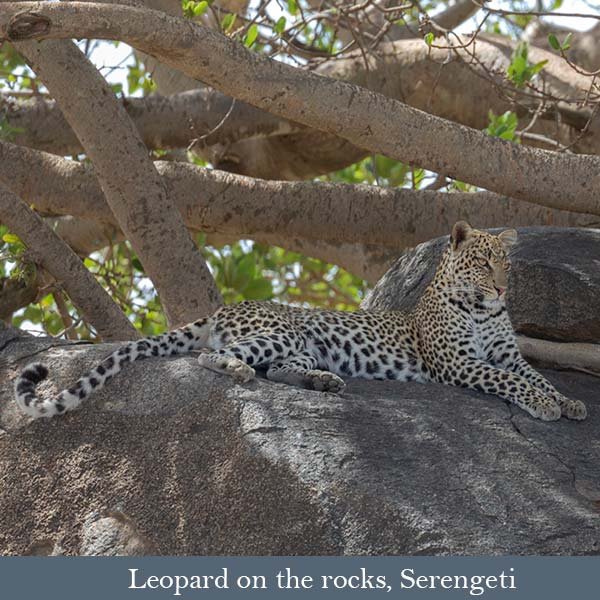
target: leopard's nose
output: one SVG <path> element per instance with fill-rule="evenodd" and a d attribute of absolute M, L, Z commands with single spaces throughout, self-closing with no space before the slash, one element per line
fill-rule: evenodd
<path fill-rule="evenodd" d="M 506 288 L 494 286 L 497 291 L 499 297 L 503 295 L 505 293 L 506 289 Z"/>

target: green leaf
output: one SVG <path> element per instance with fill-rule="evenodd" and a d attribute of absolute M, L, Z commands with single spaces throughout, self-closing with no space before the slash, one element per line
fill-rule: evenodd
<path fill-rule="evenodd" d="M 525 42 L 520 42 L 515 49 L 511 58 L 511 62 L 507 69 L 507 78 L 514 83 L 516 87 L 522 87 L 534 77 L 538 73 L 543 69 L 547 61 L 541 61 L 534 65 L 530 64 L 528 60 L 528 44 Z"/>
<path fill-rule="evenodd" d="M 222 19 L 221 26 L 222 31 L 227 32 L 229 32 L 232 28 L 234 24 L 236 19 L 236 15 L 232 13 L 229 13 Z"/>
<path fill-rule="evenodd" d="M 568 34 L 565 39 L 565 40 L 561 45 L 561 49 L 562 51 L 566 51 L 570 48 L 570 44 L 572 36 L 572 33 L 568 33 Z"/>
<path fill-rule="evenodd" d="M 413 185 L 415 189 L 419 188 L 421 183 L 424 178 L 425 174 L 425 170 L 418 168 L 412 170 L 412 175 Z"/>
<path fill-rule="evenodd" d="M 144 268 L 139 258 L 135 257 L 132 260 L 132 266 L 137 270 L 141 272 L 144 272 Z"/>
<path fill-rule="evenodd" d="M 519 139 L 516 136 L 516 131 L 518 124 L 518 119 L 516 113 L 509 111 L 497 116 L 491 111 L 488 112 L 489 125 L 485 130 L 488 135 L 517 143 L 519 143 Z"/>
<path fill-rule="evenodd" d="M 252 253 L 244 254 L 237 264 L 237 269 L 249 275 L 249 277 L 254 278 L 256 271 L 256 257 Z"/>
<path fill-rule="evenodd" d="M 532 76 L 540 72 L 548 62 L 548 60 L 547 59 L 539 62 L 534 65 L 530 68 L 530 72 Z"/>
<path fill-rule="evenodd" d="M 276 23 L 274 27 L 274 31 L 279 35 L 281 35 L 284 31 L 286 27 L 287 21 L 285 16 L 281 16 Z"/>
<path fill-rule="evenodd" d="M 298 12 L 298 5 L 296 0 L 288 0 L 287 5 L 288 3 L 288 10 L 291 15 L 296 15 Z"/>
<path fill-rule="evenodd" d="M 15 235 L 10 233 L 6 233 L 2 236 L 2 240 L 7 243 L 12 244 L 17 244 L 21 242 L 21 241 L 18 236 Z"/>
<path fill-rule="evenodd" d="M 524 74 L 527 67 L 527 59 L 521 55 L 517 55 L 513 59 L 509 68 L 509 72 L 511 72 L 517 76 L 520 76 Z"/>
<path fill-rule="evenodd" d="M 207 9 L 209 5 L 209 2 L 205 1 L 201 1 L 196 3 L 192 10 L 193 15 L 196 16 L 201 16 Z"/>
<path fill-rule="evenodd" d="M 249 28 L 244 39 L 244 45 L 249 48 L 253 45 L 256 40 L 258 36 L 258 27 L 256 23 L 254 23 Z"/>
<path fill-rule="evenodd" d="M 433 42 L 435 38 L 434 34 L 433 32 L 429 32 L 424 36 L 424 40 L 427 45 L 430 46 Z"/>
<path fill-rule="evenodd" d="M 556 36 L 556 35 L 552 33 L 548 35 L 548 42 L 551 47 L 555 50 L 560 50 L 561 46 Z"/>

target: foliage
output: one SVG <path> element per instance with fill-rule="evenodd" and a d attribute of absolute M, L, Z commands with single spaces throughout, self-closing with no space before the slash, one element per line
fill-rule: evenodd
<path fill-rule="evenodd" d="M 218 249 L 206 247 L 205 255 L 226 302 L 238 302 L 244 300 L 275 300 L 305 305 L 316 305 L 336 309 L 344 309 L 355 308 L 366 290 L 365 282 L 335 266 L 280 248 L 245 242 L 241 242 Z"/>
<path fill-rule="evenodd" d="M 205 237 L 199 234 L 198 242 L 227 304 L 247 300 L 272 300 L 344 310 L 355 309 L 366 292 L 366 283 L 336 266 L 277 247 L 271 247 L 246 241 L 220 247 L 205 245 Z M 96 277 L 138 329 L 145 335 L 154 335 L 165 330 L 166 324 L 159 300 L 150 282 L 146 277 L 141 263 L 128 243 L 124 242 L 110 247 L 85 259 L 84 264 Z M 66 327 L 53 293 L 48 293 L 37 303 L 18 313 L 12 321 L 15 326 L 34 324 L 51 335 L 56 335 Z M 13 246 L 9 260 L 14 264 L 11 276 L 21 276 L 26 265 L 20 261 L 23 247 L 4 229 L 4 247 Z M 90 339 L 94 333 L 67 299 L 68 315 L 77 325 L 72 329 L 81 339 Z"/>
<path fill-rule="evenodd" d="M 189 18 L 198 17 L 205 13 L 211 3 L 205 0 L 201 1 L 187 0 L 183 0 L 182 5 L 183 10 L 185 16 Z"/>
<path fill-rule="evenodd" d="M 507 78 L 517 87 L 523 87 L 533 79 L 544 67 L 548 61 L 544 60 L 532 65 L 528 60 L 529 47 L 527 42 L 519 42 L 512 55 L 510 64 L 507 69 Z"/>
<path fill-rule="evenodd" d="M 350 166 L 323 177 L 322 179 L 333 182 L 355 184 L 361 183 L 383 185 L 391 187 L 401 187 L 408 183 L 411 167 L 400 162 L 381 155 L 375 155 L 366 158 Z"/>
<path fill-rule="evenodd" d="M 134 95 L 138 92 L 142 92 L 142 95 L 147 95 L 156 90 L 156 85 L 152 79 L 150 74 L 145 69 L 143 65 L 135 55 L 133 58 L 133 63 L 129 65 L 127 76 L 128 92 L 129 96 Z"/>
<path fill-rule="evenodd" d="M 572 33 L 569 33 L 562 42 L 559 41 L 556 35 L 551 33 L 548 37 L 548 41 L 550 45 L 553 49 L 561 52 L 565 52 L 570 49 L 570 45 L 572 36 Z"/>
<path fill-rule="evenodd" d="M 518 124 L 518 120 L 517 115 L 513 112 L 507 111 L 501 115 L 497 115 L 491 110 L 488 112 L 489 124 L 485 130 L 488 135 L 519 143 L 520 141 L 516 135 L 516 131 Z"/>
<path fill-rule="evenodd" d="M 12 46 L 5 44 L 0 49 L 0 90 L 5 89 L 11 90 L 30 89 L 32 84 L 32 75 L 21 56 L 16 52 Z"/>

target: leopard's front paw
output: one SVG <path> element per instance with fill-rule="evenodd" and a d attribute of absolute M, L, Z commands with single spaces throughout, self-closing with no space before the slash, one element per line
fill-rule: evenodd
<path fill-rule="evenodd" d="M 555 421 L 561 418 L 561 407 L 550 399 L 545 398 L 543 401 L 539 401 L 532 405 L 522 407 L 535 418 L 545 421 Z"/>
<path fill-rule="evenodd" d="M 255 370 L 244 362 L 234 357 L 216 354 L 214 353 L 202 354 L 198 357 L 199 364 L 211 370 L 231 376 L 239 383 L 245 383 L 251 380 L 255 377 Z"/>
<path fill-rule="evenodd" d="M 239 361 L 236 363 L 229 364 L 227 369 L 228 373 L 232 375 L 235 381 L 239 383 L 247 383 L 255 377 L 255 371 L 252 367 L 241 361 Z"/>
<path fill-rule="evenodd" d="M 315 370 L 310 370 L 307 374 L 313 390 L 329 392 L 339 394 L 345 389 L 346 385 L 344 381 L 340 377 L 333 373 L 327 371 Z"/>
<path fill-rule="evenodd" d="M 584 420 L 587 415 L 587 411 L 586 407 L 584 403 L 578 400 L 569 400 L 561 406 L 562 414 L 564 417 L 574 420 Z"/>

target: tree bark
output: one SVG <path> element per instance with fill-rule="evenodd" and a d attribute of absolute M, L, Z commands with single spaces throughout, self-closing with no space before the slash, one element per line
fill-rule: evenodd
<path fill-rule="evenodd" d="M 277 117 L 244 103 L 235 103 L 230 113 L 233 100 L 215 91 L 204 88 L 184 92 L 167 97 L 154 95 L 143 98 L 131 98 L 123 100 L 123 106 L 136 127 L 145 145 L 152 149 L 168 149 L 185 148 L 196 138 L 203 138 L 196 146 L 203 148 L 218 144 L 230 144 L 246 138 L 288 134 L 304 128 L 289 121 Z M 61 155 L 81 154 L 83 148 L 75 133 L 68 124 L 56 102 L 36 99 L 31 101 L 8 104 L 5 115 L 7 124 L 18 130 L 12 139 L 13 143 Z M 216 128 L 222 120 L 223 124 Z"/>

